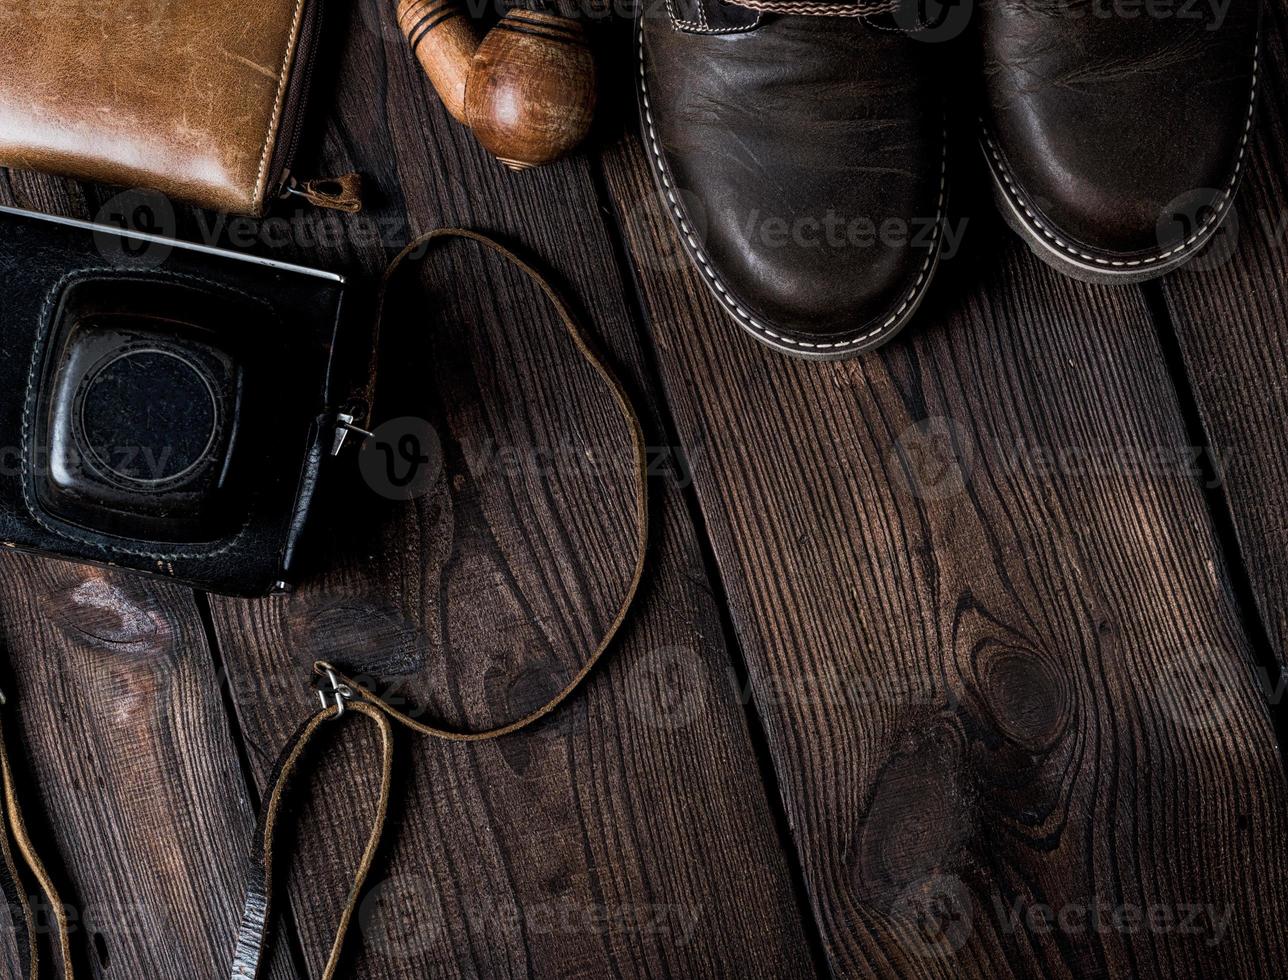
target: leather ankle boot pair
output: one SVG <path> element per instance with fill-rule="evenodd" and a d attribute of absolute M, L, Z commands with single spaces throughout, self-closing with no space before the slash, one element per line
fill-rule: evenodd
<path fill-rule="evenodd" d="M 687 252 L 730 317 L 762 342 L 787 353 L 816 358 L 846 357 L 885 343 L 911 319 L 925 295 L 939 260 L 955 249 L 960 230 L 947 226 L 949 43 L 975 43 L 983 81 L 979 133 L 999 207 L 1010 225 L 1042 259 L 1076 279 L 1132 283 L 1172 270 L 1201 250 L 1232 205 L 1251 130 L 1256 90 L 1260 0 L 983 0 L 979 10 L 949 6 L 936 24 L 898 0 L 667 0 L 665 12 L 649 6 L 638 21 L 639 89 L 644 143 L 660 192 Z"/>

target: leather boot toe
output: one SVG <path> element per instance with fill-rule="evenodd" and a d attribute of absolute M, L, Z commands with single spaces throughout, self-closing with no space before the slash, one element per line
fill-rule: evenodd
<path fill-rule="evenodd" d="M 1230 210 L 1246 158 L 1255 107 L 1259 0 L 988 0 L 978 12 L 985 92 L 981 139 L 1004 217 L 1041 258 L 1072 277 L 1097 282 L 1137 282 L 1175 269 L 1202 251 Z"/>
<path fill-rule="evenodd" d="M 670 4 L 668 17 L 644 16 L 639 29 L 641 114 L 647 154 L 665 204 L 687 252 L 727 312 L 744 330 L 778 350 L 812 358 L 842 358 L 882 344 L 907 323 L 925 294 L 941 251 L 946 195 L 946 143 L 942 95 L 932 72 L 934 50 L 896 30 L 878 28 L 860 17 L 768 16 L 716 0 L 690 0 L 690 6 Z"/>

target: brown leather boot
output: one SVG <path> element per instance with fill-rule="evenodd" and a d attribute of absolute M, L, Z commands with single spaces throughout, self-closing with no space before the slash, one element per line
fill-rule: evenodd
<path fill-rule="evenodd" d="M 718 0 L 672 0 L 647 9 L 639 21 L 640 97 L 644 141 L 659 188 L 689 255 L 731 318 L 756 338 L 780 351 L 813 358 L 846 357 L 888 341 L 909 321 L 927 291 L 944 243 L 947 159 L 943 96 L 934 72 L 940 46 L 911 39 L 890 19 L 813 15 L 867 9 L 850 4 L 747 0 L 750 4 L 795 12 L 769 14 Z"/>
<path fill-rule="evenodd" d="M 1256 100 L 1260 0 L 984 0 L 977 21 L 983 53 L 985 95 L 981 137 L 1003 216 L 1043 260 L 1072 277 L 1096 282 L 1135 282 L 1161 275 L 1191 260 L 1215 234 L 1231 208 L 1246 159 Z"/>

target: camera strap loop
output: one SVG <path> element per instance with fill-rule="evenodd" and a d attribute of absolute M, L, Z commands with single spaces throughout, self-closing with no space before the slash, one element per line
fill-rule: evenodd
<path fill-rule="evenodd" d="M 504 726 L 480 731 L 457 730 L 415 721 L 327 662 L 316 662 L 322 707 L 306 720 L 284 746 L 270 775 L 247 862 L 247 888 L 231 973 L 233 980 L 258 980 L 267 957 L 273 895 L 274 841 L 293 779 L 303 767 L 317 734 L 344 717 L 366 719 L 377 728 L 381 746 L 380 788 L 368 838 L 350 887 L 321 980 L 335 980 L 346 937 L 385 831 L 392 785 L 395 724 L 424 736 L 464 743 L 491 741 L 524 730 L 555 711 L 579 689 L 612 644 L 632 608 L 641 585 L 647 556 L 649 515 L 646 448 L 640 417 L 621 383 L 592 348 L 581 329 L 545 278 L 490 237 L 464 229 L 439 229 L 417 239 L 395 258 L 384 278 L 375 327 L 377 344 L 385 294 L 396 270 L 416 251 L 421 258 L 432 242 L 454 238 L 470 240 L 495 253 L 522 271 L 548 298 L 578 351 L 607 387 L 631 436 L 634 472 L 634 570 L 619 609 L 591 654 L 558 694 L 537 710 Z M 14 914 L 15 933 L 24 980 L 41 980 L 39 934 L 51 931 L 61 963 L 62 980 L 75 980 L 67 911 L 25 828 L 0 718 L 0 788 L 4 810 L 0 815 L 0 890 Z M 366 393 L 367 416 L 360 421 L 351 415 L 343 432 L 368 432 L 377 355 L 373 353 L 371 382 Z M 25 882 L 32 877 L 48 907 L 48 922 L 40 922 Z"/>
<path fill-rule="evenodd" d="M 272 911 L 274 867 L 274 841 L 285 799 L 313 738 L 331 721 L 351 712 L 353 717 L 363 717 L 374 723 L 381 737 L 381 781 L 371 830 L 343 908 L 322 979 L 331 980 L 336 975 L 348 930 L 384 833 L 392 787 L 393 731 L 388 715 L 367 703 L 337 695 L 335 703 L 314 713 L 290 738 L 278 758 L 268 780 L 268 792 L 262 804 L 248 860 L 248 878 L 241 925 L 236 942 L 231 975 L 234 980 L 256 980 L 267 955 Z"/>
<path fill-rule="evenodd" d="M 570 339 L 609 391 L 630 434 L 634 482 L 634 565 L 632 575 L 616 614 L 592 652 L 556 696 L 530 714 L 496 728 L 473 731 L 428 724 L 409 717 L 333 665 L 319 660 L 314 666 L 323 706 L 292 736 L 270 776 L 249 859 L 249 879 L 231 976 L 235 980 L 257 980 L 266 957 L 271 916 L 273 841 L 287 788 L 312 742 L 330 721 L 348 717 L 364 718 L 376 725 L 381 735 L 382 779 L 371 831 L 347 897 L 321 980 L 333 980 L 338 968 L 346 936 L 385 829 L 391 786 L 394 723 L 419 735 L 457 743 L 487 742 L 523 731 L 557 710 L 582 686 L 612 644 L 628 616 L 641 586 L 647 556 L 649 514 L 646 445 L 640 416 L 622 384 L 591 346 L 588 339 L 547 279 L 493 239 L 471 230 L 450 228 L 430 232 L 410 244 L 392 261 L 382 284 L 374 331 L 375 340 L 367 391 L 354 402 L 366 405 L 367 416 L 360 420 L 351 417 L 342 431 L 366 432 L 371 429 L 370 407 L 374 404 L 374 386 L 385 297 L 395 274 L 409 257 L 423 258 L 433 243 L 449 239 L 466 239 L 490 250 L 521 271 L 549 299 Z"/>

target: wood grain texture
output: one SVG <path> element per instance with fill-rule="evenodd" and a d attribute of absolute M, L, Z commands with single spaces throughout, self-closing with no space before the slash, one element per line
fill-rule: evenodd
<path fill-rule="evenodd" d="M 242 851 L 254 822 L 202 630 L 188 592 L 128 576 L 6 554 L 0 578 L 5 643 L 13 679 L 7 693 L 16 708 L 18 725 L 13 744 L 25 792 L 26 817 L 55 868 L 64 899 L 71 907 L 73 937 L 85 976 L 106 978 L 156 976 L 216 977 L 226 972 L 242 886 Z"/>
<path fill-rule="evenodd" d="M 969 258 L 950 268 L 907 339 L 855 362 L 818 366 L 782 359 L 745 338 L 710 302 L 663 219 L 635 139 L 607 148 L 602 172 L 630 247 L 662 373 L 752 678 L 733 681 L 718 606 L 675 474 L 656 479 L 655 549 L 642 605 L 606 669 L 568 710 L 523 738 L 473 749 L 403 741 L 391 844 L 378 862 L 347 969 L 352 976 L 797 976 L 813 972 L 808 937 L 817 919 L 836 975 L 1254 976 L 1284 959 L 1285 796 L 1282 771 L 1159 341 L 1139 289 L 1116 292 L 1063 282 L 982 216 L 972 217 Z M 423 415 L 442 439 L 445 465 L 425 496 L 385 505 L 356 483 L 336 495 L 317 544 L 319 574 L 289 599 L 211 604 L 236 714 L 231 731 L 193 596 L 164 584 L 19 556 L 0 555 L 0 615 L 30 774 L 31 820 L 59 854 L 58 879 L 102 927 L 79 943 L 94 977 L 219 977 L 227 966 L 251 816 L 245 778 L 262 781 L 282 740 L 311 707 L 307 663 L 322 655 L 373 675 L 434 716 L 479 725 L 511 719 L 551 694 L 606 623 L 629 572 L 625 434 L 531 285 L 466 245 L 447 246 L 401 296 L 385 414 Z M 313 172 L 366 171 L 369 210 L 361 216 L 282 212 L 261 223 L 178 212 L 184 236 L 374 277 L 412 233 L 456 221 L 502 232 L 549 267 L 643 400 L 651 398 L 646 360 L 586 159 L 516 178 L 506 175 L 436 103 L 385 2 L 360 0 L 337 28 L 343 70 L 316 101 L 333 107 Z M 1212 440 L 1231 455 L 1227 491 L 1263 615 L 1282 650 L 1284 613 L 1281 467 L 1284 237 L 1284 48 L 1277 34 L 1234 262 L 1170 278 L 1162 287 Z M 306 975 L 317 976 L 373 795 L 373 745 L 356 725 L 324 748 L 303 803 L 288 896 Z M 78 217 L 101 214 L 116 192 L 15 173 L 5 200 Z M 783 799 L 766 800 L 740 704 L 749 697 L 763 725 Z M 799 908 L 772 811 L 783 804 L 811 907 Z M 661 464 L 682 456 L 649 417 Z M 282 941 L 270 975 L 297 975 Z M 629 106 L 629 81 L 608 79 L 614 105 Z M 252 773 L 236 766 L 243 739 Z"/>
<path fill-rule="evenodd" d="M 801 915 L 753 753 L 697 542 L 675 481 L 656 478 L 655 542 L 643 597 L 606 667 L 570 707 L 532 733 L 475 749 L 404 740 L 392 836 L 363 907 L 349 969 L 362 977 L 808 975 L 812 970 Z M 409 503 L 383 503 L 365 487 L 349 488 L 321 534 L 320 574 L 289 598 L 264 604 L 214 600 L 213 617 L 235 684 L 238 717 L 259 780 L 291 727 L 316 703 L 307 686 L 311 660 L 322 655 L 370 675 L 434 717 L 478 726 L 510 720 L 547 699 L 584 658 L 614 613 L 632 565 L 629 441 L 608 397 L 531 284 L 468 243 L 438 249 L 389 314 L 381 417 L 425 417 L 441 439 L 444 466 L 426 494 Z M 372 192 L 363 216 L 301 215 L 308 240 L 273 252 L 337 268 L 378 270 L 414 232 L 458 222 L 499 233 L 539 258 L 646 405 L 638 340 L 584 159 L 511 177 L 438 104 L 384 5 L 368 0 L 353 11 L 320 170 L 361 169 Z M 317 976 L 373 800 L 371 741 L 358 728 L 323 752 L 324 770 L 309 792 L 290 891 L 308 971 Z M 333 244 L 311 245 L 322 227 L 336 228 Z"/>
<path fill-rule="evenodd" d="M 1283 365 L 1288 364 L 1288 136 L 1288 57 L 1284 41 L 1288 18 L 1283 3 L 1275 0 L 1266 4 L 1266 35 L 1262 50 L 1262 83 L 1258 124 L 1250 148 L 1249 164 L 1233 219 L 1226 224 L 1213 246 L 1191 267 L 1165 279 L 1161 287 L 1207 435 L 1223 465 L 1223 487 L 1260 613 L 1275 654 L 1282 663 L 1288 650 L 1288 478 L 1288 382 Z M 1271 683 L 1267 691 L 1281 704 L 1284 692 Z"/>
<path fill-rule="evenodd" d="M 606 158 L 606 173 L 638 268 L 667 391 L 694 475 L 831 966 L 838 975 L 1254 976 L 1284 954 L 1285 787 L 1280 762 L 1199 484 L 1185 463 L 1187 435 L 1153 327 L 1139 292 L 1087 287 L 1057 278 L 987 218 L 974 214 L 964 258 L 943 271 L 923 316 L 895 345 L 851 362 L 819 365 L 782 358 L 755 343 L 716 310 L 658 206 L 639 143 L 631 141 Z M 982 178 L 957 155 L 955 180 L 968 190 Z"/>

